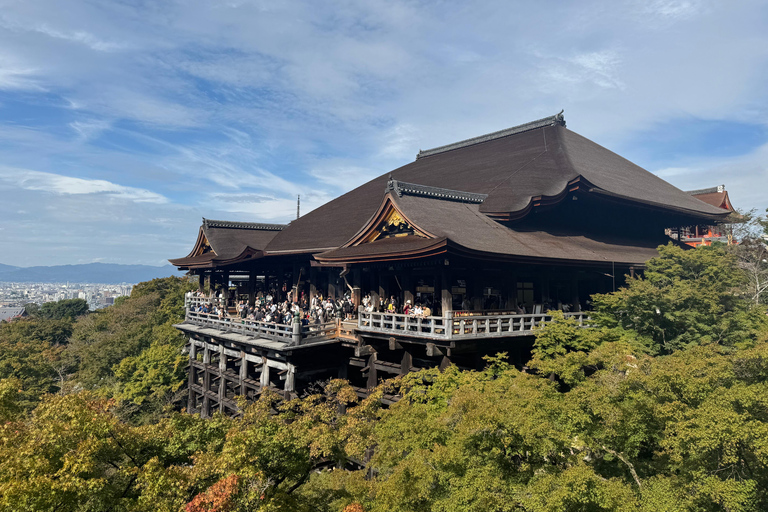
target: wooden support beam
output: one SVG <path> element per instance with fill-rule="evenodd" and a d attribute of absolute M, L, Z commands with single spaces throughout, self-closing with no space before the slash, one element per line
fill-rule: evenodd
<path fill-rule="evenodd" d="M 375 348 L 370 345 L 363 345 L 355 347 L 355 357 L 361 357 L 370 355 L 376 353 Z"/>
<path fill-rule="evenodd" d="M 376 387 L 378 383 L 378 375 L 376 367 L 376 353 L 374 352 L 369 356 L 368 365 L 369 369 L 368 371 L 367 388 L 372 389 Z"/>
<path fill-rule="evenodd" d="M 412 355 L 407 349 L 403 355 L 401 362 L 401 366 L 400 373 L 404 375 L 410 372 L 411 368 L 413 365 L 413 360 Z"/>
<path fill-rule="evenodd" d="M 433 357 L 438 356 L 445 355 L 444 348 L 440 347 L 433 343 L 426 343 L 426 355 L 429 357 Z"/>
<path fill-rule="evenodd" d="M 389 340 L 389 350 L 398 350 L 403 349 L 403 347 L 399 342 L 398 343 L 394 337 L 390 337 Z"/>

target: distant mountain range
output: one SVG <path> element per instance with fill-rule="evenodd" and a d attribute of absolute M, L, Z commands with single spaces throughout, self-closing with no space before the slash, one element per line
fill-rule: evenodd
<path fill-rule="evenodd" d="M 177 271 L 175 267 L 168 265 L 157 267 L 145 265 L 130 265 L 95 263 L 89 264 L 48 266 L 20 267 L 0 264 L 0 282 L 51 282 L 60 283 L 67 282 L 116 284 L 123 283 L 129 283 L 133 284 L 157 278 L 184 275 Z"/>

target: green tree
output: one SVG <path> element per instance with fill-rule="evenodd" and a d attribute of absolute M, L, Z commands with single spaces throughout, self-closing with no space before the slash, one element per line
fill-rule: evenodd
<path fill-rule="evenodd" d="M 87 313 L 89 309 L 88 303 L 82 299 L 68 299 L 55 302 L 47 302 L 42 305 L 37 312 L 38 316 L 45 319 L 67 319 L 72 320 Z"/>
<path fill-rule="evenodd" d="M 660 256 L 649 261 L 644 277 L 628 278 L 627 286 L 611 294 L 592 296 L 595 307 L 594 320 L 600 325 L 632 332 L 655 353 L 667 353 L 690 346 L 711 343 L 726 345 L 754 341 L 756 332 L 766 324 L 765 315 L 740 298 L 739 292 L 744 283 L 744 278 L 738 267 L 736 258 L 722 247 L 702 247 L 692 250 L 685 250 L 670 244 L 659 248 Z"/>
<path fill-rule="evenodd" d="M 166 405 L 176 403 L 182 395 L 178 392 L 185 380 L 183 348 L 186 342 L 185 336 L 171 326 L 184 319 L 184 293 L 194 287 L 187 279 L 171 277 L 141 283 L 134 287 L 130 297 L 112 306 L 80 318 L 75 324 L 70 345 L 66 355 L 72 359 L 77 369 L 72 379 L 73 383 L 101 394 L 128 401 L 141 407 L 127 406 L 125 412 L 139 422 L 154 421 Z"/>

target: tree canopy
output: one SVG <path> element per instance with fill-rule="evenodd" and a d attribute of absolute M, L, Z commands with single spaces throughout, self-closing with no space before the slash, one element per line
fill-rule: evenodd
<path fill-rule="evenodd" d="M 202 419 L 172 408 L 184 382 L 183 337 L 171 326 L 183 316 L 183 294 L 193 286 L 183 279 L 170 278 L 137 285 L 132 296 L 105 310 L 83 316 L 37 317 L 0 325 L 0 510 L 241 512 L 254 510 L 307 512 L 452 511 L 598 512 L 605 511 L 768 511 L 768 320 L 764 305 L 751 300 L 738 255 L 724 246 L 683 250 L 669 244 L 648 265 L 645 275 L 627 279 L 627 286 L 614 293 L 594 296 L 595 312 L 589 330 L 554 312 L 554 321 L 537 330 L 531 359 L 524 371 L 511 365 L 504 353 L 488 358 L 483 371 L 461 371 L 454 366 L 414 372 L 384 383 L 362 401 L 348 383 L 337 379 L 301 398 L 287 400 L 266 390 L 255 403 L 240 402 L 242 416 Z M 387 408 L 381 404 L 384 393 L 402 397 Z"/>

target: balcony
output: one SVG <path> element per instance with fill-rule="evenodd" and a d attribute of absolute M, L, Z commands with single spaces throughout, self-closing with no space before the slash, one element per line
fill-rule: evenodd
<path fill-rule="evenodd" d="M 222 316 L 194 311 L 200 306 L 206 304 L 219 306 L 222 302 L 219 298 L 196 297 L 187 296 L 185 300 L 186 315 L 184 323 L 176 326 L 184 330 L 185 326 L 193 326 L 197 328 L 193 330 L 206 334 L 238 336 L 235 341 L 244 341 L 277 349 L 309 345 L 336 339 L 338 335 L 339 328 L 336 321 L 322 324 L 302 325 L 297 322 L 290 324 L 245 320 L 233 314 Z M 206 333 L 200 330 L 215 331 Z"/>
<path fill-rule="evenodd" d="M 534 327 L 540 326 L 552 321 L 552 316 L 546 313 L 514 314 L 502 311 L 449 311 L 446 316 L 419 317 L 401 314 L 366 312 L 361 308 L 356 321 L 335 321 L 322 324 L 302 325 L 297 322 L 290 324 L 244 320 L 233 314 L 221 316 L 194 311 L 203 304 L 220 305 L 220 298 L 187 297 L 185 303 L 187 312 L 184 323 L 179 325 L 181 329 L 208 335 L 231 337 L 236 341 L 254 344 L 274 349 L 282 349 L 331 342 L 339 339 L 356 340 L 359 334 L 377 334 L 394 335 L 432 340 L 458 341 L 463 340 L 525 336 L 532 336 Z M 564 313 L 566 318 L 574 318 L 580 326 L 587 327 L 589 320 L 588 312 Z"/>
<path fill-rule="evenodd" d="M 507 314 L 487 311 L 467 312 L 448 312 L 446 317 L 416 317 L 408 315 L 359 311 L 357 331 L 362 332 L 392 334 L 411 337 L 444 340 L 458 340 L 499 337 L 531 336 L 534 328 L 552 321 L 552 316 L 548 314 Z M 587 327 L 589 318 L 586 312 L 564 313 L 566 318 L 575 318 L 580 326 Z"/>

